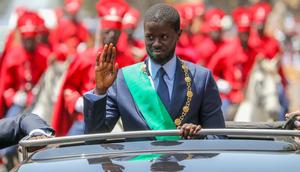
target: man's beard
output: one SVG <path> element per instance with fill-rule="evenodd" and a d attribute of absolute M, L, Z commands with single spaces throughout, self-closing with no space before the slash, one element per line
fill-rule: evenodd
<path fill-rule="evenodd" d="M 173 49 L 168 52 L 165 56 L 165 58 L 161 57 L 157 57 L 156 55 L 152 53 L 152 51 L 147 48 L 146 49 L 148 54 L 153 61 L 157 63 L 162 65 L 166 63 L 171 59 L 172 59 L 173 56 L 175 51 L 175 46 Z"/>

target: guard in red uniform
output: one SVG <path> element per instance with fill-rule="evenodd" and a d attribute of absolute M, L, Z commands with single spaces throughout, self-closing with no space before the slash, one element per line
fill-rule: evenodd
<path fill-rule="evenodd" d="M 225 15 L 225 13 L 223 10 L 214 8 L 207 11 L 204 15 L 204 23 L 202 27 L 202 31 L 204 34 L 204 36 L 199 44 L 195 46 L 196 51 L 197 55 L 199 58 L 197 63 L 207 66 L 211 59 L 214 54 L 218 51 L 220 47 L 225 46 L 226 42 L 222 37 L 222 20 Z"/>
<path fill-rule="evenodd" d="M 234 42 L 239 53 L 236 54 L 236 58 L 235 59 L 240 62 L 242 78 L 242 86 L 244 89 L 247 79 L 248 81 L 249 74 L 255 60 L 256 53 L 254 49 L 249 45 L 249 40 L 250 32 L 252 21 L 251 11 L 247 8 L 243 7 L 239 7 L 234 10 L 232 15 L 238 32 L 238 36 L 236 40 Z"/>
<path fill-rule="evenodd" d="M 195 16 L 193 5 L 189 3 L 185 3 L 187 4 L 180 4 L 176 6 L 177 11 L 179 12 L 180 18 L 180 24 L 182 31 L 181 35 L 178 42 L 176 46 L 176 54 L 181 58 L 188 61 L 195 63 L 197 62 L 198 57 L 195 50 L 194 46 L 191 42 L 192 35 L 190 26 L 191 27 L 193 19 Z"/>
<path fill-rule="evenodd" d="M 212 71 L 216 79 L 222 99 L 223 103 L 222 108 L 226 119 L 230 121 L 228 114 L 228 109 L 229 105 L 235 104 L 239 104 L 243 99 L 243 94 L 244 84 L 246 79 L 244 78 L 243 71 L 245 65 L 253 55 L 253 50 L 252 52 L 248 45 L 248 40 L 250 31 L 251 21 L 251 16 L 248 9 L 241 7 L 235 9 L 232 15 L 238 32 L 238 37 L 232 41 L 228 42 L 225 46 L 221 47 L 218 51 L 212 58 L 208 66 Z"/>
<path fill-rule="evenodd" d="M 194 15 L 194 16 L 192 20 L 191 28 L 190 29 L 192 34 L 191 39 L 191 43 L 194 47 L 194 49 L 200 45 L 205 37 L 204 33 L 203 32 L 204 19 L 205 9 L 205 4 L 203 3 L 197 2 L 199 3 L 193 3 L 191 4 L 193 8 L 192 7 Z M 200 60 L 200 59 L 199 55 L 198 55 L 196 50 L 195 49 L 197 58 L 196 62 L 199 62 Z"/>
<path fill-rule="evenodd" d="M 265 58 L 270 59 L 277 57 L 281 57 L 280 47 L 279 43 L 276 39 L 271 36 L 270 36 L 265 33 L 265 25 L 268 17 L 272 9 L 269 3 L 259 3 L 255 4 L 254 4 L 251 8 L 253 16 L 253 23 L 254 27 L 252 31 L 249 43 L 255 50 L 258 53 L 256 54 Z M 279 71 L 282 81 L 282 83 L 286 88 L 287 82 L 282 69 L 282 66 L 279 67 Z"/>
<path fill-rule="evenodd" d="M 49 51 L 45 51 L 41 49 L 36 46 L 37 18 L 36 19 L 37 14 L 33 12 L 27 11 L 21 16 L 20 16 L 17 22 L 17 28 L 21 35 L 21 39 L 22 43 L 21 46 L 18 46 L 11 48 L 4 59 L 1 70 L 0 93 L 0 116 L 3 117 L 6 113 L 6 116 L 10 116 L 15 115 L 22 110 L 30 105 L 32 101 L 32 89 L 38 81 L 40 77 L 45 70 L 47 66 L 47 58 L 49 54 Z"/>
<path fill-rule="evenodd" d="M 273 37 L 268 35 L 265 31 L 265 25 L 269 15 L 272 10 L 272 8 L 269 3 L 264 2 L 260 2 L 253 5 L 251 8 L 253 16 L 253 25 L 254 25 L 250 38 L 249 43 L 255 50 L 257 54 L 257 56 L 260 56 L 264 58 L 271 59 L 277 57 L 277 58 L 281 58 L 280 46 L 278 41 L 274 38 Z M 285 93 L 285 87 L 286 89 L 288 83 L 283 71 L 282 65 L 280 62 L 278 71 L 281 77 L 281 79 L 282 85 L 278 86 L 279 93 L 280 103 L 282 106 L 281 114 L 280 114 L 278 119 L 281 120 L 285 120 L 284 114 L 288 112 L 288 102 Z"/>
<path fill-rule="evenodd" d="M 42 18 L 38 15 L 37 16 L 37 32 L 36 39 L 38 44 L 41 44 L 46 47 L 50 49 L 52 49 L 51 45 L 48 39 L 49 39 L 50 30 L 46 27 L 44 19 Z"/>
<path fill-rule="evenodd" d="M 128 54 L 128 56 L 132 56 L 136 61 L 140 61 L 141 59 L 145 58 L 147 54 L 145 50 L 145 47 L 144 42 L 145 41 L 134 38 L 133 34 L 135 30 L 137 27 L 139 21 L 140 15 L 139 11 L 131 7 L 126 13 L 122 21 L 122 32 L 119 39 L 118 48 L 117 46 L 118 51 L 120 51 Z"/>
<path fill-rule="evenodd" d="M 84 125 L 82 111 L 83 113 L 83 101 L 82 96 L 85 92 L 94 88 L 94 64 L 97 52 L 101 51 L 104 44 L 112 43 L 116 46 L 122 27 L 122 20 L 124 15 L 128 9 L 128 4 L 122 0 L 100 0 L 97 5 L 97 10 L 100 17 L 101 33 L 100 37 L 101 41 L 101 48 L 93 48 L 89 49 L 83 53 L 78 55 L 70 65 L 60 91 L 57 102 L 54 108 L 52 124 L 58 136 L 66 135 L 83 134 Z M 133 64 L 135 60 L 123 53 L 118 51 L 116 61 L 119 65 L 119 67 L 122 67 Z"/>
<path fill-rule="evenodd" d="M 62 17 L 63 18 L 58 18 L 57 28 L 56 28 L 52 31 L 50 35 L 49 40 L 51 43 L 55 54 L 57 59 L 60 60 L 64 60 L 69 57 L 75 56 L 77 52 L 77 48 L 79 44 L 83 43 L 83 44 L 87 42 L 89 38 L 89 34 L 87 29 L 86 28 L 78 19 L 77 15 L 80 9 L 82 1 L 80 0 L 65 0 L 65 6 L 66 16 Z"/>
<path fill-rule="evenodd" d="M 15 28 L 10 31 L 9 32 L 5 42 L 2 54 L 0 54 L 0 69 L 2 68 L 1 66 L 4 59 L 5 56 L 6 58 L 6 53 L 8 52 L 11 47 L 20 46 L 19 34 L 16 28 Z M 26 8 L 22 7 L 17 7 L 16 10 L 17 17 L 21 16 L 26 12 Z"/>

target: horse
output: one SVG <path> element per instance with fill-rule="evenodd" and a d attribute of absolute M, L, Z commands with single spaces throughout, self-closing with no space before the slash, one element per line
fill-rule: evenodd
<path fill-rule="evenodd" d="M 245 92 L 245 98 L 240 105 L 234 118 L 234 121 L 255 122 L 261 122 L 276 121 L 278 117 L 280 110 L 280 104 L 279 99 L 278 86 L 281 82 L 280 76 L 278 73 L 279 58 L 274 58 L 270 60 L 262 58 L 258 58 L 256 61 L 248 79 L 247 86 Z"/>
<path fill-rule="evenodd" d="M 27 111 L 29 111 L 40 116 L 43 119 L 49 124 L 51 124 L 52 120 L 52 114 L 54 103 L 56 102 L 58 95 L 59 90 L 62 84 L 62 81 L 65 75 L 65 71 L 66 71 L 71 61 L 71 59 L 67 59 L 66 61 L 62 62 L 53 60 L 48 68 L 44 73 L 38 83 L 34 88 L 33 91 L 35 99 L 34 100 L 33 104 L 29 107 Z"/>
<path fill-rule="evenodd" d="M 30 107 L 25 111 L 33 113 L 38 115 L 49 124 L 52 124 L 52 117 L 54 105 L 57 100 L 59 92 L 61 88 L 63 83 L 62 82 L 65 76 L 66 72 L 65 72 L 70 64 L 72 60 L 72 58 L 68 58 L 67 60 L 63 62 L 57 61 L 53 61 L 46 71 L 45 72 L 38 83 L 34 89 L 34 98 L 35 96 L 34 102 L 31 107 Z M 124 131 L 123 126 L 121 119 L 120 119 L 115 126 L 112 131 L 113 132 L 119 132 Z"/>

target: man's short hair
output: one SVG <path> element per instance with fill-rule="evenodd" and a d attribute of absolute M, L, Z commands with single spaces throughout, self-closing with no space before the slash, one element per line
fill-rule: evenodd
<path fill-rule="evenodd" d="M 150 7 L 146 12 L 145 15 L 144 20 L 145 24 L 147 22 L 157 22 L 157 23 L 161 22 L 170 24 L 176 32 L 179 32 L 180 28 L 180 18 L 179 14 L 175 8 L 169 5 L 163 3 L 159 3 Z"/>

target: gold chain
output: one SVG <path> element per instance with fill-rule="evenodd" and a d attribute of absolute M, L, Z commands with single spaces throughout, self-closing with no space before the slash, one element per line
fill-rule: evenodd
<path fill-rule="evenodd" d="M 186 87 L 187 87 L 186 100 L 185 105 L 183 106 L 181 115 L 177 118 L 176 118 L 174 122 L 176 126 L 182 125 L 181 124 L 182 122 L 185 116 L 186 116 L 190 109 L 190 103 L 192 99 L 193 93 L 191 87 L 191 82 L 192 80 L 189 75 L 188 72 L 189 71 L 187 66 L 184 62 L 180 60 L 182 69 L 184 73 L 185 77 Z M 141 70 L 145 73 L 146 73 L 146 64 L 142 65 Z"/>
<path fill-rule="evenodd" d="M 190 103 L 192 99 L 193 93 L 191 87 L 191 83 L 192 79 L 190 77 L 188 73 L 188 68 L 186 64 L 180 60 L 180 61 L 182 65 L 182 69 L 184 73 L 185 77 L 185 80 L 187 89 L 186 98 L 187 96 L 186 101 L 184 106 L 183 106 L 181 115 L 177 118 L 175 120 L 175 122 L 174 120 L 176 126 L 180 126 L 185 116 L 186 116 L 190 109 Z"/>

